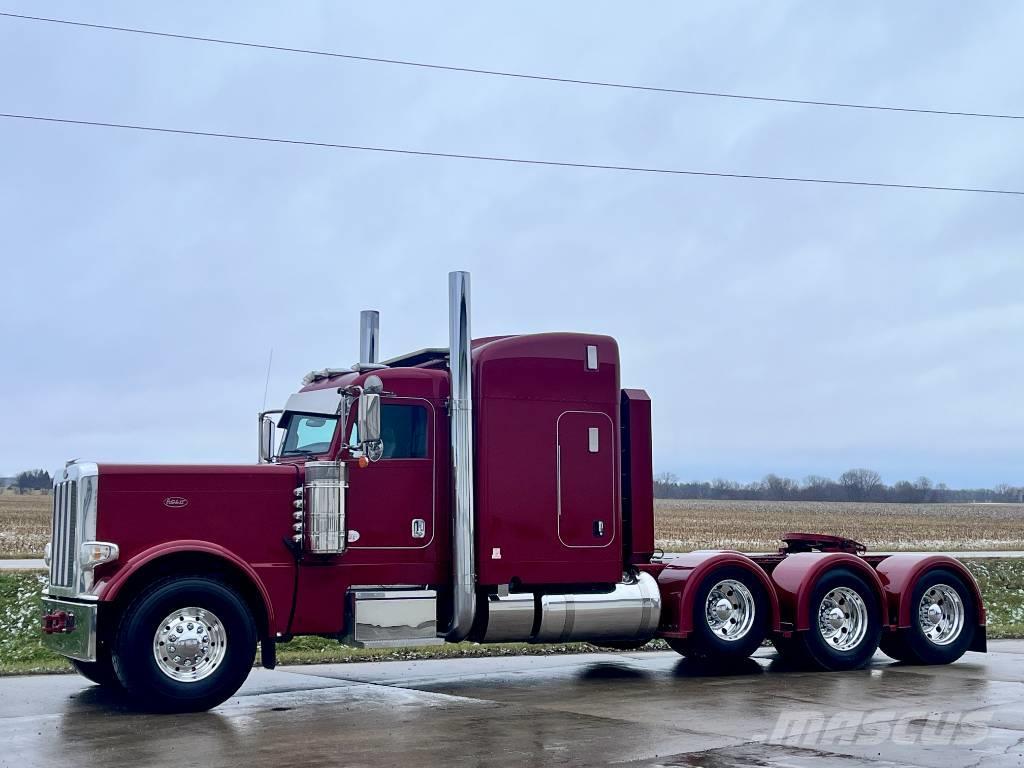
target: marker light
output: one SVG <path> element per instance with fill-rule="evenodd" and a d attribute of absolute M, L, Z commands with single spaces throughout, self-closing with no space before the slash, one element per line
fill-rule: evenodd
<path fill-rule="evenodd" d="M 84 570 L 88 571 L 104 563 L 111 562 L 117 559 L 119 555 L 119 549 L 116 544 L 105 542 L 90 541 L 82 544 L 80 551 L 80 567 Z"/>

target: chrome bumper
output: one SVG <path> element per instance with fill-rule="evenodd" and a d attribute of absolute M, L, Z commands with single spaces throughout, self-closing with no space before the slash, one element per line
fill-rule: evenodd
<path fill-rule="evenodd" d="M 45 647 L 61 655 L 87 662 L 96 662 L 97 644 L 97 605 L 49 598 L 43 598 L 42 642 Z"/>

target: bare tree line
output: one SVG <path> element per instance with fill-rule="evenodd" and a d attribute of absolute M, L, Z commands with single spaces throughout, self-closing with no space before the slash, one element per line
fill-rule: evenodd
<path fill-rule="evenodd" d="M 49 472 L 41 469 L 22 471 L 15 477 L 10 479 L 9 485 L 0 481 L 0 494 L 8 489 L 13 490 L 20 494 L 33 491 L 48 491 L 52 489 L 53 484 L 53 480 Z"/>
<path fill-rule="evenodd" d="M 655 480 L 655 497 L 669 499 L 791 500 L 816 501 L 863 501 L 907 503 L 1024 502 L 1024 487 L 1001 484 L 991 488 L 967 489 L 952 489 L 943 483 L 936 484 L 923 475 L 913 482 L 904 480 L 890 485 L 883 483 L 879 474 L 871 469 L 857 468 L 848 470 L 835 479 L 811 474 L 800 482 L 774 474 L 768 474 L 762 480 L 744 484 L 723 479 L 708 481 L 680 482 L 674 474 L 667 472 L 659 474 Z"/>

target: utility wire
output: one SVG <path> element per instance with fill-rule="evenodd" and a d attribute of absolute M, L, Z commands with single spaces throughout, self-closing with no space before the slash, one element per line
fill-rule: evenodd
<path fill-rule="evenodd" d="M 72 119 L 28 114 L 0 113 L 0 118 L 27 121 L 130 130 L 166 134 L 193 136 L 267 143 L 437 158 L 456 159 L 526 165 L 704 177 L 869 187 L 1024 196 L 1024 190 L 897 183 L 804 177 L 701 171 L 681 169 L 560 161 L 488 155 L 405 149 L 401 148 L 337 143 L 274 137 L 204 131 L 101 121 Z"/>
<path fill-rule="evenodd" d="M 167 32 L 147 29 L 100 24 L 64 19 L 0 12 L 0 17 L 94 29 L 234 46 L 298 54 L 319 56 L 358 61 L 489 76 L 669 94 L 824 107 L 994 119 L 1024 120 L 1024 115 L 948 110 L 791 98 L 652 86 L 596 80 L 578 79 L 545 75 L 438 64 L 408 60 L 358 55 L 332 51 L 291 47 L 237 40 Z"/>

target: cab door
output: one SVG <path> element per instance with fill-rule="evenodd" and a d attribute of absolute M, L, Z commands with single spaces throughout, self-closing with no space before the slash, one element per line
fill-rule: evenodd
<path fill-rule="evenodd" d="M 381 401 L 381 432 L 383 451 L 380 459 L 363 468 L 352 466 L 349 472 L 349 486 L 347 494 L 349 550 L 403 550 L 424 549 L 433 542 L 436 522 L 435 415 L 433 404 L 422 398 L 388 397 Z"/>

